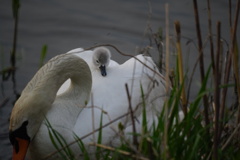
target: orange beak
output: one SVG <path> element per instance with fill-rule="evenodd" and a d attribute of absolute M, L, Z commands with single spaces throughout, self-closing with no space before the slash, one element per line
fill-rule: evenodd
<path fill-rule="evenodd" d="M 24 160 L 25 157 L 27 152 L 30 141 L 29 141 L 25 139 L 23 139 L 16 137 L 16 139 L 17 143 L 14 144 L 13 149 L 13 155 L 12 160 Z"/>

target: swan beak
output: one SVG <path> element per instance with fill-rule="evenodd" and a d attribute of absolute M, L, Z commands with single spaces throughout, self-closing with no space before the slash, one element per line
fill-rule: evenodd
<path fill-rule="evenodd" d="M 104 78 L 107 74 L 105 65 L 102 65 L 98 68 L 100 68 L 101 74 Z"/>
<path fill-rule="evenodd" d="M 25 139 L 19 138 L 17 136 L 16 141 L 17 141 L 13 146 L 13 155 L 12 160 L 24 160 L 25 157 L 27 152 L 30 141 Z"/>

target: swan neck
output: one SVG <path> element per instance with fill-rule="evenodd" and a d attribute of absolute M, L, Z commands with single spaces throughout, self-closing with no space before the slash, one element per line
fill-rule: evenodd
<path fill-rule="evenodd" d="M 34 108 L 30 108 L 37 111 L 41 111 L 45 115 L 52 105 L 56 98 L 57 92 L 61 86 L 66 80 L 70 78 L 72 82 L 71 88 L 68 92 L 69 96 L 68 95 L 68 100 L 74 99 L 76 97 L 87 100 L 90 94 L 92 82 L 91 73 L 89 68 L 86 62 L 80 58 L 74 55 L 69 55 L 63 54 L 56 57 L 52 59 L 39 70 L 32 79 L 27 85 L 23 91 L 18 103 L 22 103 L 26 102 L 25 106 L 32 105 L 31 107 L 36 107 Z"/>

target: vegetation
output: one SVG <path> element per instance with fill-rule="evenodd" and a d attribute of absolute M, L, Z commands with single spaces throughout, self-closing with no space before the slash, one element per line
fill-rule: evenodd
<path fill-rule="evenodd" d="M 170 40 L 168 30 L 169 26 L 168 17 L 168 7 L 166 4 L 166 19 L 165 52 L 162 46 L 164 37 L 161 29 L 157 34 L 152 34 L 153 42 L 155 42 L 154 47 L 158 47 L 159 54 L 166 59 L 159 62 L 161 71 L 164 71 L 166 83 L 167 92 L 169 96 L 166 100 L 164 108 L 157 121 L 151 127 L 147 126 L 146 117 L 143 113 L 142 134 L 132 133 L 135 143 L 129 145 L 128 141 L 122 141 L 122 145 L 117 148 L 101 144 L 101 129 L 106 126 L 99 127 L 98 143 L 89 144 L 97 147 L 95 157 L 97 159 L 162 159 L 166 160 L 181 159 L 185 160 L 202 159 L 206 160 L 211 159 L 215 160 L 222 159 L 231 160 L 240 158 L 240 92 L 239 65 L 237 37 L 237 29 L 240 4 L 239 0 L 237 2 L 234 15 L 232 15 L 231 0 L 229 0 L 229 24 L 230 28 L 229 33 L 231 38 L 229 41 L 225 40 L 228 45 L 225 53 L 223 50 L 223 41 L 221 38 L 221 22 L 217 22 L 216 33 L 213 33 L 211 17 L 211 10 L 210 1 L 207 0 L 208 24 L 209 35 L 208 40 L 211 59 L 211 64 L 207 67 L 204 58 L 204 46 L 202 40 L 198 11 L 197 0 L 193 0 L 194 11 L 196 27 L 198 55 L 198 60 L 191 73 L 184 71 L 183 66 L 184 63 L 181 46 L 181 28 L 179 20 L 175 22 L 176 38 L 174 42 L 177 55 L 176 60 L 176 66 L 173 72 L 170 71 L 169 64 L 169 48 Z M 64 159 L 73 159 L 72 152 L 61 135 L 54 130 L 48 122 L 49 133 L 53 144 L 59 152 L 54 154 L 61 154 Z M 199 67 L 201 85 L 199 87 L 197 96 L 191 100 L 189 95 L 192 85 L 192 81 L 197 68 Z M 74 136 L 84 159 L 91 159 L 92 155 L 89 155 L 87 150 L 81 140 L 82 137 Z M 226 100 L 230 98 L 228 92 L 232 92 L 234 97 L 234 102 L 230 103 Z M 114 47 L 121 55 L 130 56 L 123 53 L 114 46 L 108 44 L 107 46 Z M 179 111 L 183 111 L 184 118 L 179 120 Z M 44 46 L 42 58 L 44 58 L 47 47 Z M 3 76 L 5 71 L 0 71 Z M 165 61 L 165 70 L 164 68 L 163 61 Z M 163 52 L 167 54 L 162 56 Z M 41 59 L 41 65 L 44 59 Z"/>

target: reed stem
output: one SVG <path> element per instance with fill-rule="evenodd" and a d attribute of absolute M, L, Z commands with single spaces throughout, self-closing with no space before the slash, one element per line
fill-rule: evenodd
<path fill-rule="evenodd" d="M 181 94 L 181 98 L 183 106 L 183 111 L 186 116 L 187 112 L 187 100 L 185 90 L 184 79 L 183 62 L 182 54 L 181 43 L 181 32 L 180 23 L 179 21 L 175 21 L 175 29 L 177 37 L 177 39 L 176 46 L 178 55 L 177 58 L 178 62 L 178 66 L 179 78 L 180 84 L 182 87 Z"/>
<path fill-rule="evenodd" d="M 198 47 L 199 57 L 200 73 L 201 79 L 201 83 L 203 83 L 205 74 L 204 67 L 203 52 L 203 48 L 201 35 L 200 24 L 198 12 L 197 0 L 193 0 L 194 8 L 195 19 L 196 29 L 198 40 Z M 204 95 L 203 97 L 204 109 L 205 125 L 208 126 L 209 126 L 209 122 L 210 123 L 208 115 L 209 115 L 208 111 L 209 107 L 207 95 Z M 207 132 L 209 136 L 209 129 L 207 129 L 208 130 Z"/>
<path fill-rule="evenodd" d="M 234 75 L 236 86 L 237 93 L 238 97 L 238 118 L 237 123 L 240 123 L 240 105 L 239 107 L 240 101 L 240 85 L 239 72 L 238 67 L 239 69 L 238 62 L 238 52 L 237 39 L 236 35 L 237 31 L 238 20 L 239 14 L 240 5 L 240 1 L 238 0 L 237 3 L 235 17 L 234 21 L 234 25 L 232 29 L 231 36 L 232 37 L 231 42 L 231 53 L 233 56 L 233 69 Z"/>
<path fill-rule="evenodd" d="M 230 4 L 232 4 L 231 1 L 232 0 L 229 0 L 229 24 L 231 29 L 232 27 L 232 5 Z"/>
<path fill-rule="evenodd" d="M 166 95 L 169 95 L 170 89 L 169 75 L 170 71 L 169 60 L 169 45 L 170 41 L 169 36 L 169 8 L 168 4 L 165 4 L 165 13 L 166 37 L 166 70 L 165 79 L 166 77 Z M 167 104 L 168 100 L 168 96 L 166 96 L 164 112 L 165 112 L 164 123 L 164 133 L 163 140 L 164 152 L 164 157 L 163 159 L 167 160 L 169 159 L 168 142 L 168 110 L 168 106 Z"/>
<path fill-rule="evenodd" d="M 10 72 L 12 76 L 13 90 L 17 100 L 19 97 L 19 95 L 16 89 L 16 85 L 15 72 L 16 66 L 15 68 L 16 64 L 16 53 L 17 43 L 18 27 L 18 16 L 20 5 L 20 1 L 18 0 L 12 0 L 12 8 L 14 20 L 14 29 L 13 44 L 13 48 L 12 48 L 10 60 L 11 64 L 11 68 L 12 68 L 14 69 L 10 71 L 12 72 Z"/>
<path fill-rule="evenodd" d="M 129 106 L 131 119 L 132 123 L 133 134 L 132 137 L 133 143 L 136 147 L 137 149 L 139 145 L 136 134 L 137 133 L 136 128 L 134 117 L 134 112 L 132 108 L 131 101 L 131 97 L 127 83 L 126 82 L 125 87 L 127 94 Z"/>
<path fill-rule="evenodd" d="M 220 88 L 219 88 L 221 80 L 220 72 L 219 68 L 220 68 L 219 64 L 220 58 L 220 54 L 221 46 L 220 42 L 221 36 L 221 23 L 219 22 L 217 22 L 217 45 L 216 62 L 215 70 L 214 79 L 214 88 L 215 92 L 214 95 L 215 113 L 214 131 L 213 149 L 213 159 L 216 160 L 218 159 L 218 152 L 219 138 L 218 134 L 219 128 L 219 118 L 220 94 Z"/>
<path fill-rule="evenodd" d="M 13 48 L 11 54 L 11 61 L 12 67 L 14 67 L 15 69 L 16 57 L 16 53 L 17 41 L 18 25 L 18 16 L 20 5 L 20 4 L 19 0 L 12 0 L 12 6 L 14 21 L 14 31 L 13 44 Z"/>
<path fill-rule="evenodd" d="M 211 9 L 210 0 L 207 0 L 208 6 L 208 25 L 209 35 L 210 47 L 211 59 L 212 63 L 213 73 L 215 73 L 215 68 L 214 53 L 213 41 L 212 32 L 212 26 L 211 13 Z"/>

